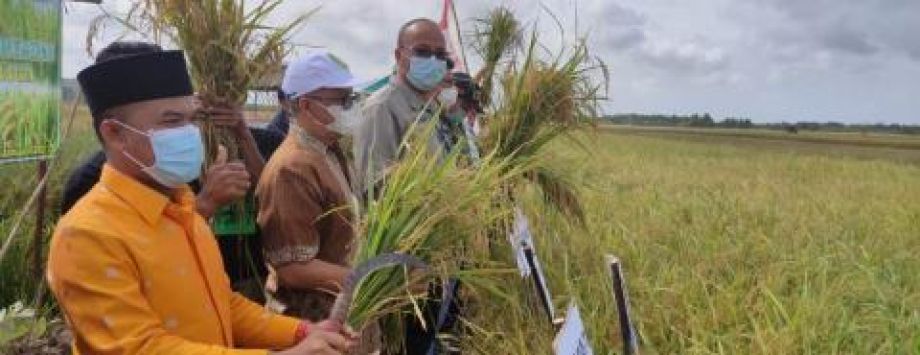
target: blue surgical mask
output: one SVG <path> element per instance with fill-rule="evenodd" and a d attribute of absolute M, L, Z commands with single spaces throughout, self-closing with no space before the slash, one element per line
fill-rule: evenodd
<path fill-rule="evenodd" d="M 204 151 L 201 134 L 199 128 L 190 124 L 179 127 L 152 131 L 146 133 L 116 120 L 117 123 L 130 130 L 147 137 L 150 141 L 153 150 L 155 162 L 150 166 L 146 166 L 137 159 L 125 151 L 123 153 L 153 179 L 165 187 L 174 188 L 192 181 L 199 177 L 204 159 Z"/>
<path fill-rule="evenodd" d="M 430 91 L 438 87 L 442 82 L 447 72 L 447 65 L 445 61 L 438 59 L 434 56 L 426 58 L 415 56 L 410 57 L 409 70 L 407 77 L 410 84 L 417 89 L 421 91 Z"/>

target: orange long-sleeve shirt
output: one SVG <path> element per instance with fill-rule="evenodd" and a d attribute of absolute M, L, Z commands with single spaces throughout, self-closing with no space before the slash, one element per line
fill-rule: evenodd
<path fill-rule="evenodd" d="M 48 264 L 48 282 L 74 333 L 74 351 L 78 354 L 264 354 L 266 350 L 292 347 L 299 321 L 270 313 L 231 290 L 213 234 L 203 218 L 195 212 L 195 197 L 186 186 L 180 189 L 173 200 L 106 165 L 99 183 L 60 220 L 53 236 Z"/>

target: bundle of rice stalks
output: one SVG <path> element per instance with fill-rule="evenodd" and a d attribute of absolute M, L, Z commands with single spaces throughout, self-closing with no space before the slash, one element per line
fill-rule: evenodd
<path fill-rule="evenodd" d="M 499 156 L 508 158 L 512 162 L 511 166 L 530 166 L 519 176 L 539 186 L 548 203 L 580 222 L 584 220 L 582 210 L 576 194 L 561 172 L 552 171 L 539 162 L 546 155 L 545 149 L 550 142 L 564 136 L 579 144 L 578 140 L 571 133 L 584 128 L 592 127 L 604 85 L 596 83 L 595 71 L 601 71 L 606 81 L 606 71 L 602 63 L 594 66 L 590 63 L 585 42 L 581 41 L 567 52 L 550 61 L 542 61 L 535 56 L 537 38 L 535 32 L 531 37 L 527 52 L 519 66 L 511 66 L 504 74 L 502 85 L 503 92 L 494 112 L 486 120 L 488 127 L 483 142 L 486 151 L 492 150 Z"/>
<path fill-rule="evenodd" d="M 495 73 L 503 57 L 513 53 L 521 44 L 520 24 L 509 9 L 505 7 L 498 7 L 490 13 L 487 17 L 476 20 L 476 26 L 474 32 L 474 47 L 483 59 L 483 66 L 474 78 L 482 88 L 480 100 L 484 106 L 488 106 L 491 102 L 493 90 L 493 81 Z"/>
<path fill-rule="evenodd" d="M 262 0 L 248 10 L 246 4 L 253 1 L 236 0 L 144 0 L 134 5 L 125 18 L 118 19 L 121 24 L 144 36 L 152 36 L 158 41 L 163 35 L 184 50 L 187 57 L 192 78 L 202 103 L 209 106 L 239 107 L 245 104 L 248 90 L 253 82 L 279 70 L 283 59 L 290 49 L 287 43 L 287 36 L 311 14 L 302 15 L 281 26 L 271 27 L 265 23 L 283 0 Z M 239 156 L 235 138 L 231 133 L 213 126 L 204 116 L 205 122 L 203 127 L 210 162 L 216 155 L 218 144 L 226 146 L 231 156 Z M 90 43 L 105 16 L 94 21 L 89 35 Z"/>
<path fill-rule="evenodd" d="M 485 157 L 477 169 L 467 169 L 458 164 L 459 151 L 444 157 L 428 150 L 426 143 L 434 127 L 432 122 L 423 126 L 413 126 L 402 148 L 402 159 L 389 171 L 375 199 L 367 203 L 366 214 L 359 227 L 362 242 L 354 260 L 355 266 L 380 255 L 392 253 L 409 254 L 427 263 L 435 275 L 461 277 L 468 280 L 491 270 L 480 269 L 488 258 L 471 254 L 480 248 L 467 248 L 484 236 L 485 227 L 507 214 L 491 205 L 500 186 L 518 172 L 505 166 L 505 161 L 489 156 Z M 423 279 L 410 279 L 405 270 L 396 268 L 378 271 L 366 278 L 356 289 L 347 319 L 348 324 L 357 330 L 384 315 L 397 313 L 413 301 L 406 284 L 428 281 Z M 389 327 L 388 345 L 397 347 L 402 338 L 397 327 Z"/>

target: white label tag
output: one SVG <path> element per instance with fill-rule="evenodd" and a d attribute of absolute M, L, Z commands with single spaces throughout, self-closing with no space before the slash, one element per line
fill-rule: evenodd
<path fill-rule="evenodd" d="M 513 229 L 509 236 L 509 241 L 512 247 L 513 255 L 520 272 L 522 278 L 531 276 L 531 272 L 529 267 L 524 249 L 529 247 L 532 251 L 534 249 L 532 236 L 529 230 L 529 222 L 521 209 L 516 207 Z"/>
<path fill-rule="evenodd" d="M 576 305 L 572 303 L 567 310 L 566 315 L 565 322 L 554 340 L 554 352 L 558 355 L 593 355 L 593 351 L 587 337 L 584 325 L 580 316 L 580 313 Z"/>

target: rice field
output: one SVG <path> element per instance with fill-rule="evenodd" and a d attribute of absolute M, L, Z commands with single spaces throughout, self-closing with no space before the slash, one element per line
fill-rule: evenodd
<path fill-rule="evenodd" d="M 644 353 L 725 354 L 920 354 L 920 225 L 920 164 L 905 162 L 902 156 L 920 157 L 920 150 L 908 150 L 891 155 L 885 150 L 874 156 L 847 157 L 847 147 L 837 146 L 833 153 L 804 149 L 780 140 L 764 140 L 759 143 L 703 136 L 690 140 L 668 135 L 639 135 L 635 132 L 611 130 L 589 138 L 589 151 L 571 149 L 569 144 L 556 144 L 554 162 L 580 179 L 588 220 L 588 230 L 569 229 L 538 236 L 538 250 L 551 280 L 557 309 L 563 309 L 574 294 L 589 325 L 591 338 L 598 353 L 617 353 L 621 350 L 609 278 L 601 256 L 607 252 L 622 258 Z M 509 331 L 486 333 L 466 344 L 477 353 L 546 353 L 552 337 L 548 329 L 540 329 L 542 314 L 480 305 L 479 324 L 500 324 Z M 528 288 L 509 287 L 514 294 Z M 507 284 L 518 286 L 513 276 Z"/>
<path fill-rule="evenodd" d="M 920 195 L 920 163 L 900 156 L 920 156 L 920 150 L 906 149 L 894 156 L 882 148 L 876 156 L 848 156 L 848 147 L 836 147 L 833 153 L 803 148 L 775 139 L 758 143 L 706 136 L 693 139 L 613 130 L 586 137 L 588 152 L 562 141 L 554 144 L 552 163 L 574 175 L 586 207 L 587 229 L 562 225 L 554 216 L 528 207 L 529 216 L 557 232 L 534 231 L 541 260 L 548 275 L 556 309 L 563 309 L 574 298 L 580 305 L 596 354 L 613 354 L 621 350 L 604 253 L 611 253 L 622 258 L 644 354 L 733 354 L 920 354 Z M 530 292 L 530 282 L 506 273 L 500 289 L 508 298 L 503 301 L 469 303 L 467 353 L 506 354 L 549 354 L 553 335 Z M 35 163 L 0 165 L 0 184 L 4 186 L 0 204 L 0 239 L 6 238 L 11 218 L 25 202 L 34 184 Z M 0 264 L 0 307 L 31 298 L 36 285 L 28 270 L 25 243 L 18 243 L 12 254 Z M 97 147 L 90 130 L 79 124 L 71 137 L 64 141 L 60 163 L 52 169 L 49 204 L 56 206 L 65 172 Z M 27 225 L 17 237 L 28 242 L 32 229 Z M 84 111 L 77 122 L 89 122 Z"/>

